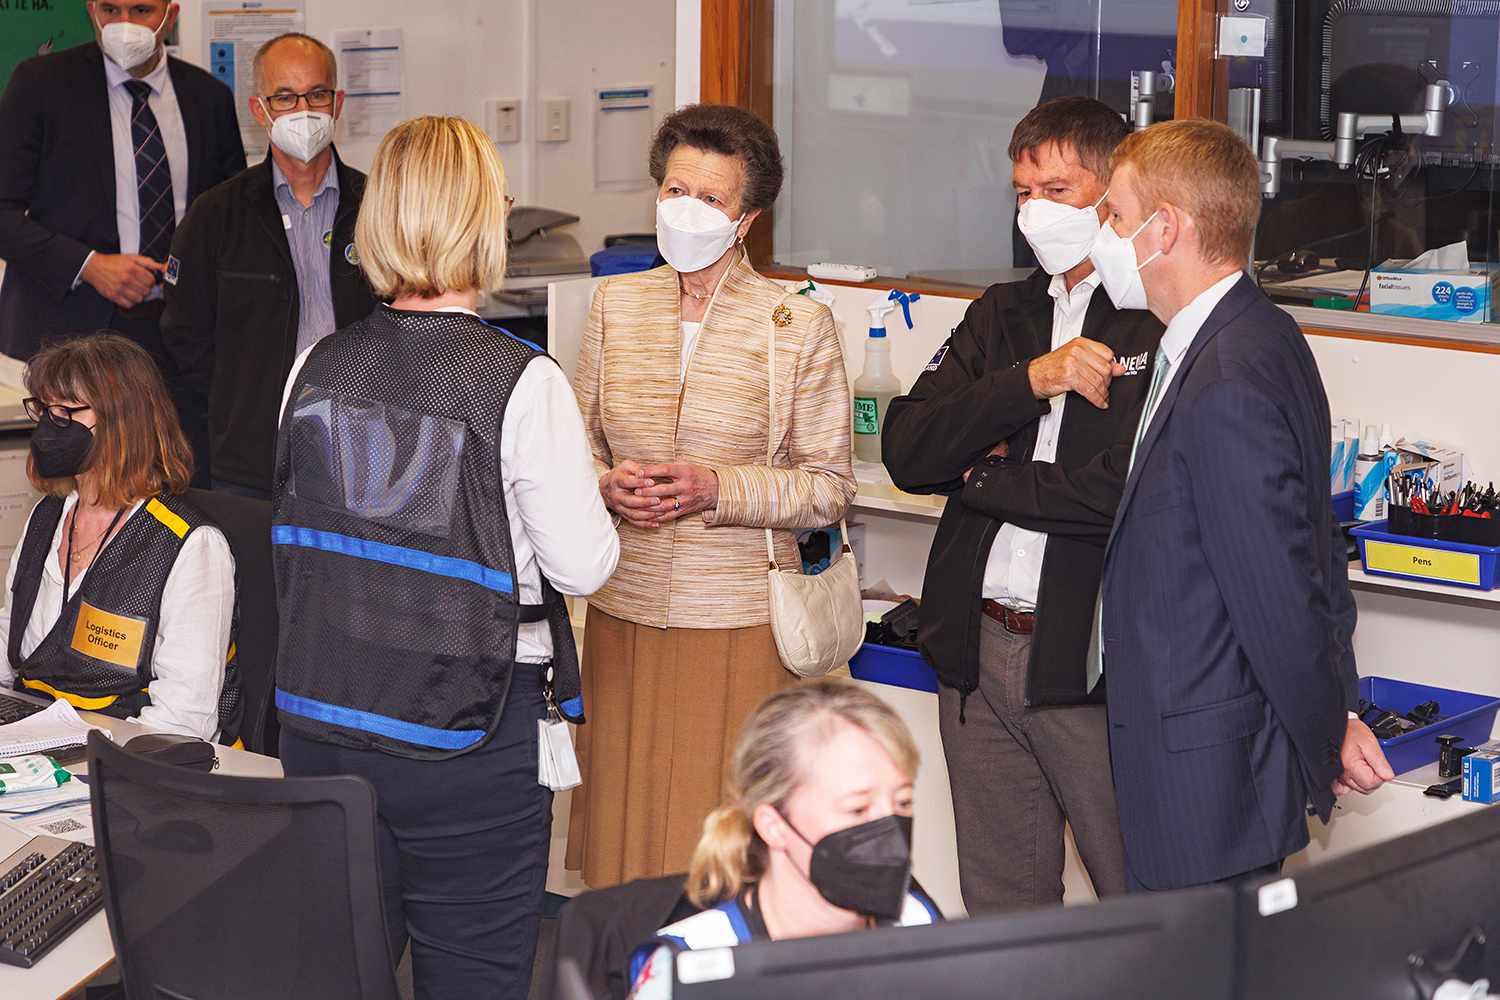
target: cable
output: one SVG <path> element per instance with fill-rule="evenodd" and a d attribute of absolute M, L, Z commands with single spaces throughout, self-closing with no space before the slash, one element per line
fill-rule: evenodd
<path fill-rule="evenodd" d="M 1373 155 L 1375 169 L 1372 175 L 1370 193 L 1371 207 L 1367 263 L 1359 290 L 1354 299 L 1353 306 L 1354 312 L 1358 310 L 1368 286 L 1376 254 L 1379 228 L 1377 214 L 1379 190 L 1379 164 L 1388 136 L 1369 144 L 1365 149 L 1378 149 Z M 1365 150 L 1356 156 L 1356 167 L 1358 170 L 1359 156 L 1364 154 Z M 1356 191 L 1360 175 L 1356 171 Z"/>

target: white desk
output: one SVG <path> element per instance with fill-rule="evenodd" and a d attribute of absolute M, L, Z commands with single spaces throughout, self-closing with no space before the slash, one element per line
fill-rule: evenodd
<path fill-rule="evenodd" d="M 79 990 L 113 964 L 114 954 L 105 914 L 102 909 L 29 970 L 0 964 L 0 996 L 8 1000 L 54 1000 Z M 274 758 L 218 746 L 219 767 L 216 774 L 258 777 L 282 777 L 281 763 Z M 95 713 L 83 712 L 86 719 L 111 731 L 120 743 L 146 731 L 137 725 Z M 18 848 L 29 838 L 0 821 L 0 859 Z"/>

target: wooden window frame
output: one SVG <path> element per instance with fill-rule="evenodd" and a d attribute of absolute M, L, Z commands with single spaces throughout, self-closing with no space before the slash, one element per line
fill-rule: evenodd
<path fill-rule="evenodd" d="M 727 104 L 752 110 L 766 122 L 773 122 L 773 97 L 774 0 L 701 0 L 700 99 L 703 103 Z M 1175 105 L 1178 117 L 1225 117 L 1227 60 L 1215 59 L 1215 34 L 1218 0 L 1179 0 Z M 802 269 L 776 266 L 772 256 L 773 212 L 768 209 L 746 239 L 751 262 L 766 275 L 791 279 L 806 277 Z M 926 293 L 972 297 L 972 287 L 919 282 L 915 285 L 903 279 L 902 287 Z"/>

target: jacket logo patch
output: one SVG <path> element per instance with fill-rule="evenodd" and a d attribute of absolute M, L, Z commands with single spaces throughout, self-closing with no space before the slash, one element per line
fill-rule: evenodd
<path fill-rule="evenodd" d="M 1119 356 L 1116 360 L 1125 370 L 1122 377 L 1139 375 L 1148 368 L 1150 361 L 1150 352 L 1141 352 L 1140 354 L 1130 357 Z"/>
<path fill-rule="evenodd" d="M 169 255 L 166 264 L 163 279 L 166 283 L 175 286 L 177 285 L 180 272 L 180 260 L 173 255 Z"/>
<path fill-rule="evenodd" d="M 938 369 L 949 350 L 949 345 L 945 345 L 940 347 L 929 362 L 924 369 L 925 372 L 932 372 Z"/>

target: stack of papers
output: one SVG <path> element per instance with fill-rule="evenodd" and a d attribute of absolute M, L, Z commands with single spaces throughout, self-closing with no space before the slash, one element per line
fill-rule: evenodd
<path fill-rule="evenodd" d="M 102 727 L 92 726 L 83 720 L 69 702 L 56 700 L 45 710 L 17 722 L 0 726 L 0 758 L 13 757 L 45 752 L 62 747 L 86 742 L 88 732 L 95 729 L 109 735 Z"/>

